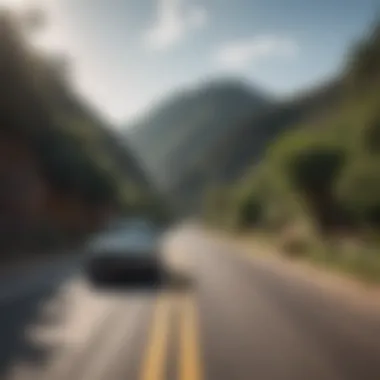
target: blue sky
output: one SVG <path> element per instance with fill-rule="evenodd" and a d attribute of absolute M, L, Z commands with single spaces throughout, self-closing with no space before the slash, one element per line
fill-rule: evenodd
<path fill-rule="evenodd" d="M 45 7 L 50 17 L 50 26 L 36 41 L 45 48 L 68 52 L 73 62 L 73 74 L 76 87 L 111 120 L 117 123 L 130 120 L 142 113 L 161 98 L 177 88 L 224 74 L 242 77 L 251 83 L 280 96 L 290 94 L 332 75 L 340 68 L 348 48 L 352 42 L 366 31 L 380 8 L 380 0 L 33 0 Z M 0 0 L 12 4 L 33 3 L 32 0 Z"/>

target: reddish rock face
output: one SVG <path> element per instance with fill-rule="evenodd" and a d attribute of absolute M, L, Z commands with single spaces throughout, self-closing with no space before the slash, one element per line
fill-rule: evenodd
<path fill-rule="evenodd" d="M 0 247 L 2 241 L 15 240 L 29 237 L 33 238 L 33 232 L 45 226 L 80 235 L 102 227 L 103 223 L 112 215 L 114 211 L 111 206 L 106 204 L 98 205 L 90 205 L 85 200 L 73 194 L 63 194 L 52 188 L 41 172 L 41 166 L 39 160 L 26 141 L 19 138 L 0 133 Z"/>
<path fill-rule="evenodd" d="M 58 194 L 53 191 L 47 191 L 46 205 L 50 218 L 55 221 L 56 225 L 63 230 L 76 232 L 80 233 L 84 233 L 102 228 L 103 224 L 117 212 L 109 205 L 105 204 L 95 206 L 93 205 L 89 205 L 85 200 L 73 195 Z"/>
<path fill-rule="evenodd" d="M 12 221 L 23 224 L 36 223 L 43 215 L 44 203 L 46 196 L 46 184 L 39 170 L 39 165 L 37 159 L 27 146 L 27 144 L 9 136 L 0 135 L 0 217 L 3 223 Z"/>

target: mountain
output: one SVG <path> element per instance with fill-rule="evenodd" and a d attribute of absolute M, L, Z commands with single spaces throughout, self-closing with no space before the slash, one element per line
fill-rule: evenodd
<path fill-rule="evenodd" d="M 298 128 L 316 129 L 328 129 L 337 110 L 351 98 L 353 104 L 357 103 L 357 94 L 362 94 L 379 82 L 379 69 L 380 23 L 370 36 L 357 44 L 350 52 L 346 67 L 340 73 L 323 84 L 299 93 L 292 98 L 276 100 L 238 80 L 221 79 L 204 84 L 195 89 L 185 90 L 166 100 L 146 117 L 127 131 L 126 136 L 156 183 L 163 189 L 177 205 L 187 210 L 193 210 L 198 205 L 206 188 L 213 184 L 232 184 L 244 177 L 250 168 L 260 162 L 269 146 L 276 140 Z M 375 91 L 373 97 L 377 100 Z"/>
<path fill-rule="evenodd" d="M 181 201 L 193 206 L 193 202 L 197 203 L 205 188 L 210 184 L 232 183 L 244 176 L 249 169 L 262 158 L 266 149 L 271 142 L 280 136 L 301 125 L 308 122 L 314 125 L 322 119 L 327 118 L 331 111 L 334 111 L 341 98 L 343 87 L 341 78 L 337 78 L 318 87 L 299 94 L 294 98 L 275 103 L 259 112 L 255 113 L 229 131 L 223 138 L 198 161 L 186 175 L 173 185 L 172 191 L 180 197 Z"/>
<path fill-rule="evenodd" d="M 233 181 L 242 176 L 248 168 L 261 158 L 268 144 L 275 138 L 304 121 L 317 120 L 326 116 L 338 100 L 342 89 L 340 78 L 335 78 L 318 87 L 301 93 L 290 99 L 277 101 L 239 81 L 222 80 L 206 84 L 196 90 L 185 91 L 170 99 L 151 112 L 146 119 L 136 124 L 126 132 L 127 138 L 157 184 L 167 192 L 178 204 L 190 209 L 198 203 L 206 187 L 211 183 Z"/>
<path fill-rule="evenodd" d="M 195 88 L 185 90 L 171 97 L 159 105 L 144 119 L 125 129 L 126 138 L 134 148 L 147 170 L 161 189 L 170 194 L 173 187 L 190 173 L 195 165 L 213 149 L 243 120 L 250 116 L 272 106 L 272 99 L 265 94 L 248 87 L 245 83 L 234 79 L 224 79 L 211 81 Z"/>

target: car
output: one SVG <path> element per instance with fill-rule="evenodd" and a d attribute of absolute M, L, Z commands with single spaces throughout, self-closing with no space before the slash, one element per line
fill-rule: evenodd
<path fill-rule="evenodd" d="M 161 282 L 163 278 L 164 270 L 161 254 L 161 235 L 151 224 L 147 223 L 125 222 L 115 225 L 92 239 L 86 244 L 85 251 L 85 263 L 86 271 L 90 281 L 96 283 L 114 280 L 145 280 L 157 282 Z"/>

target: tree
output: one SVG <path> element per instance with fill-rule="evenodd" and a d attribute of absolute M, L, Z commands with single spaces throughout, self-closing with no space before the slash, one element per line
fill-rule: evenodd
<path fill-rule="evenodd" d="M 262 200 L 258 197 L 252 194 L 251 195 L 241 200 L 238 204 L 236 213 L 237 213 L 236 217 L 236 221 L 237 227 L 244 229 L 256 226 L 262 219 L 263 213 Z"/>
<path fill-rule="evenodd" d="M 342 168 L 345 161 L 345 155 L 343 151 L 329 147 L 317 146 L 303 151 L 297 152 L 289 158 L 288 165 L 288 172 L 290 176 L 290 180 L 295 189 L 305 194 L 326 194 L 331 192 L 333 183 Z"/>
<path fill-rule="evenodd" d="M 367 157 L 358 159 L 353 162 L 344 170 L 337 183 L 336 188 L 336 193 L 339 200 L 346 210 L 352 213 L 356 220 L 362 223 L 372 224 L 380 227 L 380 171 L 379 173 L 380 162 L 378 158 L 372 159 Z"/>
<path fill-rule="evenodd" d="M 317 146 L 310 149 L 296 153 L 288 162 L 288 171 L 291 183 L 295 190 L 301 194 L 306 201 L 308 206 L 313 213 L 320 228 L 325 230 L 341 222 L 339 212 L 333 194 L 333 187 L 337 178 L 345 163 L 345 152 L 339 149 L 326 146 Z"/>

